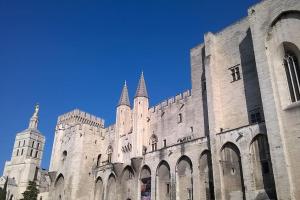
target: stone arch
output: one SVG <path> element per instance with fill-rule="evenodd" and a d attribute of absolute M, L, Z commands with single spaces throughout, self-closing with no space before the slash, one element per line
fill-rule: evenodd
<path fill-rule="evenodd" d="M 121 199 L 129 199 L 134 200 L 137 193 L 137 189 L 135 173 L 132 167 L 128 166 L 126 166 L 122 172 L 120 182 L 120 193 Z"/>
<path fill-rule="evenodd" d="M 151 199 L 151 170 L 148 165 L 144 165 L 141 170 L 140 176 L 141 192 L 141 200 L 147 200 Z"/>
<path fill-rule="evenodd" d="M 298 38 L 298 32 L 293 30 L 300 30 L 300 11 L 294 10 L 287 10 L 282 12 L 278 15 L 273 18 L 268 29 L 265 39 L 266 51 L 269 64 L 271 66 L 272 74 L 274 74 L 274 84 L 280 100 L 280 105 L 284 108 L 290 105 L 291 103 L 300 101 L 300 68 L 299 64 L 300 60 L 300 53 L 295 52 L 299 52 L 297 46 L 299 47 L 300 45 Z M 290 53 L 292 49 L 294 50 L 292 54 Z"/>
<path fill-rule="evenodd" d="M 159 200 L 170 200 L 171 198 L 171 179 L 170 168 L 169 164 L 165 161 L 164 160 L 159 163 L 159 164 L 156 171 L 156 199 Z"/>
<path fill-rule="evenodd" d="M 117 200 L 117 187 L 116 178 L 114 174 L 112 172 L 108 178 L 106 190 L 106 200 Z"/>
<path fill-rule="evenodd" d="M 288 11 L 284 11 L 282 12 L 273 19 L 270 25 L 270 28 L 274 27 L 277 23 L 278 22 L 282 19 L 287 18 L 293 18 L 300 19 L 300 11 L 296 10 L 286 10 Z"/>
<path fill-rule="evenodd" d="M 205 194 L 207 200 L 211 200 L 215 199 L 214 196 L 214 192 L 213 173 L 211 156 L 211 152 L 208 150 L 204 150 L 201 154 L 199 160 L 199 166 L 200 182 L 200 186 L 201 194 Z"/>
<path fill-rule="evenodd" d="M 261 199 L 262 197 L 265 199 L 276 199 L 276 192 L 274 179 L 273 175 L 272 164 L 271 162 L 269 146 L 267 136 L 263 134 L 257 134 L 252 140 L 250 144 L 250 156 L 253 172 L 254 185 L 255 189 L 259 191 L 258 196 L 257 194 L 257 199 Z"/>
<path fill-rule="evenodd" d="M 192 177 L 193 171 L 193 167 L 192 162 L 189 157 L 188 157 L 184 155 L 178 159 L 176 166 L 176 171 L 175 169 L 176 175 L 176 196 L 178 200 L 183 199 L 193 199 L 193 175 Z"/>
<path fill-rule="evenodd" d="M 64 183 L 65 185 L 64 176 L 61 174 L 59 174 L 58 177 L 57 177 L 54 185 L 55 189 L 55 199 L 60 200 L 64 200 L 65 198 Z"/>
<path fill-rule="evenodd" d="M 101 178 L 102 177 L 98 177 L 96 180 L 95 185 L 94 196 L 94 200 L 103 200 L 104 189 L 103 186 L 103 182 Z"/>
<path fill-rule="evenodd" d="M 230 142 L 226 142 L 221 149 L 221 158 L 220 162 L 222 171 L 223 191 L 224 196 L 225 194 L 225 199 L 245 199 L 245 192 L 243 176 L 241 159 L 240 152 L 237 146 Z"/>

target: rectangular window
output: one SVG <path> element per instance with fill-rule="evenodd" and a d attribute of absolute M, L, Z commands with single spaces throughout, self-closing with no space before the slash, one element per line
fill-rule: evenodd
<path fill-rule="evenodd" d="M 18 147 L 20 147 L 21 143 L 21 141 L 19 141 Z"/>
<path fill-rule="evenodd" d="M 36 151 L 35 156 L 36 159 L 38 156 L 38 151 Z"/>
<path fill-rule="evenodd" d="M 229 68 L 229 69 L 231 73 L 232 78 L 232 82 L 233 82 L 237 81 L 241 79 L 240 68 L 239 69 L 240 64 L 236 65 L 232 67 Z"/>
<path fill-rule="evenodd" d="M 260 109 L 256 109 L 251 111 L 250 112 L 250 120 L 251 124 L 254 124 L 263 122 L 263 119 L 261 114 Z"/>
<path fill-rule="evenodd" d="M 22 149 L 21 154 L 22 156 L 24 152 L 24 149 Z"/>
<path fill-rule="evenodd" d="M 166 184 L 167 190 L 167 194 L 171 193 L 170 192 L 170 184 L 168 183 Z"/>
<path fill-rule="evenodd" d="M 34 140 L 32 143 L 32 149 L 34 146 Z"/>
<path fill-rule="evenodd" d="M 19 150 L 18 148 L 16 156 L 20 155 L 19 154 Z"/>
<path fill-rule="evenodd" d="M 164 139 L 163 142 L 163 146 L 166 147 L 166 139 Z"/>

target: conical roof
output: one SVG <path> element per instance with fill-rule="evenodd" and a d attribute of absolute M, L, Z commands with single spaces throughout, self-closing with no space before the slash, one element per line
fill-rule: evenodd
<path fill-rule="evenodd" d="M 127 86 L 126 81 L 125 81 L 121 95 L 120 99 L 119 100 L 118 106 L 123 105 L 125 105 L 130 106 L 130 102 L 128 93 L 128 89 Z"/>
<path fill-rule="evenodd" d="M 144 78 L 144 76 L 143 72 L 142 72 L 139 82 L 137 90 L 135 95 L 135 99 L 137 97 L 144 97 L 148 98 L 148 95 L 146 86 Z"/>

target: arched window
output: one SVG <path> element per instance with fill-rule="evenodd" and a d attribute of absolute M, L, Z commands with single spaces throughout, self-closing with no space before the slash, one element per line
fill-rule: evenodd
<path fill-rule="evenodd" d="M 287 80 L 290 93 L 291 101 L 294 102 L 300 101 L 300 70 L 299 63 L 295 54 L 291 51 L 286 51 L 285 53 L 284 60 L 284 64 Z"/>
<path fill-rule="evenodd" d="M 36 151 L 35 156 L 36 159 L 38 156 L 38 151 Z"/>
<path fill-rule="evenodd" d="M 17 153 L 16 156 L 20 155 L 19 154 L 19 149 L 17 149 Z"/>
<path fill-rule="evenodd" d="M 63 150 L 62 157 L 62 161 L 66 160 L 67 156 L 67 154 L 68 154 L 66 150 L 64 152 Z"/>
<path fill-rule="evenodd" d="M 96 164 L 98 168 L 100 166 L 101 162 L 101 154 L 99 154 L 97 158 L 97 164 Z"/>
<path fill-rule="evenodd" d="M 179 113 L 178 116 L 178 120 L 177 118 L 178 122 L 178 123 L 182 123 L 183 119 L 183 117 L 182 113 Z"/>

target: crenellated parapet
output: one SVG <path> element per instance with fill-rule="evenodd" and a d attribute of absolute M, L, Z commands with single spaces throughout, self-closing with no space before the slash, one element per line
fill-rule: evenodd
<path fill-rule="evenodd" d="M 155 106 L 154 106 L 149 109 L 150 113 L 154 113 L 164 108 L 167 108 L 173 104 L 174 104 L 181 101 L 181 100 L 185 100 L 189 98 L 190 96 L 191 98 L 191 91 L 189 90 L 186 91 L 181 93 L 175 96 L 163 101 Z"/>
<path fill-rule="evenodd" d="M 69 124 L 76 123 L 86 124 L 99 128 L 104 128 L 104 120 L 100 118 L 85 112 L 78 109 L 76 109 L 72 111 L 67 113 L 60 116 L 59 116 L 57 124 L 66 124 L 71 123 Z"/>

